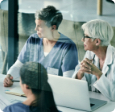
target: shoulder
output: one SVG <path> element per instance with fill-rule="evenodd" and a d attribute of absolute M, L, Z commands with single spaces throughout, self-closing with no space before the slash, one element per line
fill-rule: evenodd
<path fill-rule="evenodd" d="M 114 65 L 115 67 L 115 47 L 111 46 L 110 47 L 110 48 L 112 52 L 112 57 Z M 109 54 L 108 55 L 109 57 Z"/>
<path fill-rule="evenodd" d="M 75 43 L 68 37 L 61 33 L 60 32 L 60 36 L 59 41 L 62 42 L 69 44 L 74 44 L 75 46 Z"/>
<path fill-rule="evenodd" d="M 111 46 L 112 52 L 115 57 L 115 47 Z"/>
<path fill-rule="evenodd" d="M 34 44 L 38 43 L 41 39 L 41 37 L 40 39 L 36 33 L 31 35 L 30 36 L 27 40 L 27 43 Z"/>
<path fill-rule="evenodd" d="M 60 37 L 58 41 L 59 47 L 61 44 L 61 48 L 66 49 L 64 50 L 74 49 L 72 50 L 77 50 L 77 48 L 75 44 L 71 39 L 64 35 L 60 33 Z"/>
<path fill-rule="evenodd" d="M 10 105 L 6 107 L 3 111 L 4 112 L 24 112 L 26 111 L 24 110 L 29 110 L 29 106 L 27 106 L 21 103 L 17 103 Z M 29 111 L 27 111 L 27 112 L 28 112 Z"/>
<path fill-rule="evenodd" d="M 115 60 L 114 56 L 115 58 L 115 47 L 110 45 L 109 45 L 107 49 L 108 56 L 112 55 L 112 56 Z"/>

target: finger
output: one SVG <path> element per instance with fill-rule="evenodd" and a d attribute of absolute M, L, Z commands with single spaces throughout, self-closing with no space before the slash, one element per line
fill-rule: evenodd
<path fill-rule="evenodd" d="M 6 77 L 4 80 L 4 84 L 6 84 L 8 82 Z"/>
<path fill-rule="evenodd" d="M 11 75 L 10 77 L 11 81 L 13 78 Z"/>
<path fill-rule="evenodd" d="M 9 86 L 5 83 L 4 82 L 4 87 L 8 87 Z"/>
<path fill-rule="evenodd" d="M 81 60 L 81 65 L 85 63 L 87 63 L 89 66 L 89 63 L 93 62 L 92 61 L 86 58 L 82 61 Z"/>
<path fill-rule="evenodd" d="M 8 83 L 8 85 L 12 85 L 12 82 L 9 78 Z"/>
<path fill-rule="evenodd" d="M 83 72 L 87 72 L 87 73 L 91 74 L 91 70 L 84 67 L 83 66 L 80 70 Z"/>
<path fill-rule="evenodd" d="M 91 66 L 87 63 L 84 63 L 80 65 L 80 67 L 84 67 L 90 70 L 91 70 Z"/>
<path fill-rule="evenodd" d="M 81 61 L 81 64 L 86 63 L 86 60 L 85 59 Z"/>
<path fill-rule="evenodd" d="M 12 82 L 9 78 L 8 76 L 7 78 L 5 78 L 4 82 L 6 86 L 7 84 L 7 86 L 12 84 Z"/>
<path fill-rule="evenodd" d="M 4 82 L 4 86 L 7 87 L 8 85 L 8 83 L 6 82 Z"/>
<path fill-rule="evenodd" d="M 92 64 L 93 59 L 89 60 L 88 58 L 83 59 L 89 64 L 92 65 L 93 63 Z"/>
<path fill-rule="evenodd" d="M 5 81 L 8 85 L 9 84 L 9 80 L 11 80 L 7 77 L 6 79 L 5 77 Z"/>

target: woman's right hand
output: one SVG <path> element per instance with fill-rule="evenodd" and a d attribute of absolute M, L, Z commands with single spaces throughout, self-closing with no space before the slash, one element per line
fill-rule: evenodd
<path fill-rule="evenodd" d="M 84 72 L 90 74 L 91 74 L 91 64 L 90 66 L 89 61 L 91 63 L 93 61 L 86 58 L 80 63 L 80 72 L 81 70 L 84 74 Z"/>
<path fill-rule="evenodd" d="M 80 68 L 77 74 L 76 78 L 78 79 L 82 79 L 82 77 L 84 76 L 84 72 L 85 73 L 91 74 L 91 67 L 89 63 L 86 61 L 89 59 L 85 58 L 80 64 Z M 88 60 L 91 61 L 93 60 Z"/>
<path fill-rule="evenodd" d="M 13 85 L 13 81 L 12 83 L 13 78 L 9 73 L 4 80 L 4 87 L 9 87 Z"/>

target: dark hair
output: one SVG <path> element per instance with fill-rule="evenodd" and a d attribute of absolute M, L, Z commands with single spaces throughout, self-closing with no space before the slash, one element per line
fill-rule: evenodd
<path fill-rule="evenodd" d="M 31 62 L 27 62 L 21 67 L 20 72 L 20 76 L 23 84 L 27 84 L 32 91 L 32 93 L 36 96 L 36 100 L 32 102 L 32 105 L 31 103 L 30 108 L 31 112 L 39 112 L 37 111 L 44 112 L 58 112 L 58 111 L 55 104 L 53 96 L 52 90 L 50 86 L 47 81 L 48 79 L 46 69 L 39 63 Z"/>
<path fill-rule="evenodd" d="M 59 26 L 62 21 L 63 18 L 62 13 L 53 6 L 47 6 L 47 7 L 42 9 L 41 11 L 37 11 L 35 15 L 36 20 L 37 19 L 40 19 L 45 21 L 47 26 L 50 27 L 53 25 L 56 25 L 56 29 L 58 29 Z"/>

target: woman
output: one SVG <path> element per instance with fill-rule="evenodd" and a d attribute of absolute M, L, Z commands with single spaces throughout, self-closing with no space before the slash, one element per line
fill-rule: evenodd
<path fill-rule="evenodd" d="M 21 67 L 20 72 L 20 85 L 23 91 L 27 97 L 27 99 L 23 102 L 16 103 L 6 107 L 3 111 L 6 112 L 59 112 L 56 107 L 53 97 L 53 94 L 50 86 L 47 81 L 48 79 L 46 70 L 41 64 L 33 62 L 28 62 L 26 63 Z"/>
<path fill-rule="evenodd" d="M 113 36 L 113 31 L 112 27 L 105 21 L 101 20 L 96 19 L 98 20 L 92 20 L 82 25 L 82 28 L 84 32 L 84 36 L 82 39 L 82 40 L 84 44 L 84 49 L 87 51 L 84 58 L 82 62 L 77 66 L 73 75 L 73 78 L 80 79 L 80 80 L 85 78 L 87 80 L 88 84 L 89 90 L 97 92 L 101 92 L 102 94 L 108 98 L 113 101 L 115 101 L 115 48 L 109 44 Z"/>
<path fill-rule="evenodd" d="M 15 71 L 19 71 L 21 66 L 26 62 L 30 61 L 37 62 L 41 63 L 47 70 L 48 74 L 58 75 L 67 77 L 71 77 L 74 71 L 75 67 L 78 63 L 78 56 L 76 47 L 77 46 L 73 43 L 74 42 L 64 35 L 58 32 L 58 28 L 62 20 L 62 16 L 61 12 L 54 7 L 53 6 L 49 6 L 39 11 L 37 11 L 35 15 L 35 20 L 36 26 L 35 31 L 36 29 L 37 33 L 30 36 L 24 46 L 18 57 L 17 61 L 15 63 L 9 70 L 7 74 L 8 74 L 4 81 L 4 85 L 5 87 L 10 86 L 13 84 L 12 79 L 16 75 Z"/>

